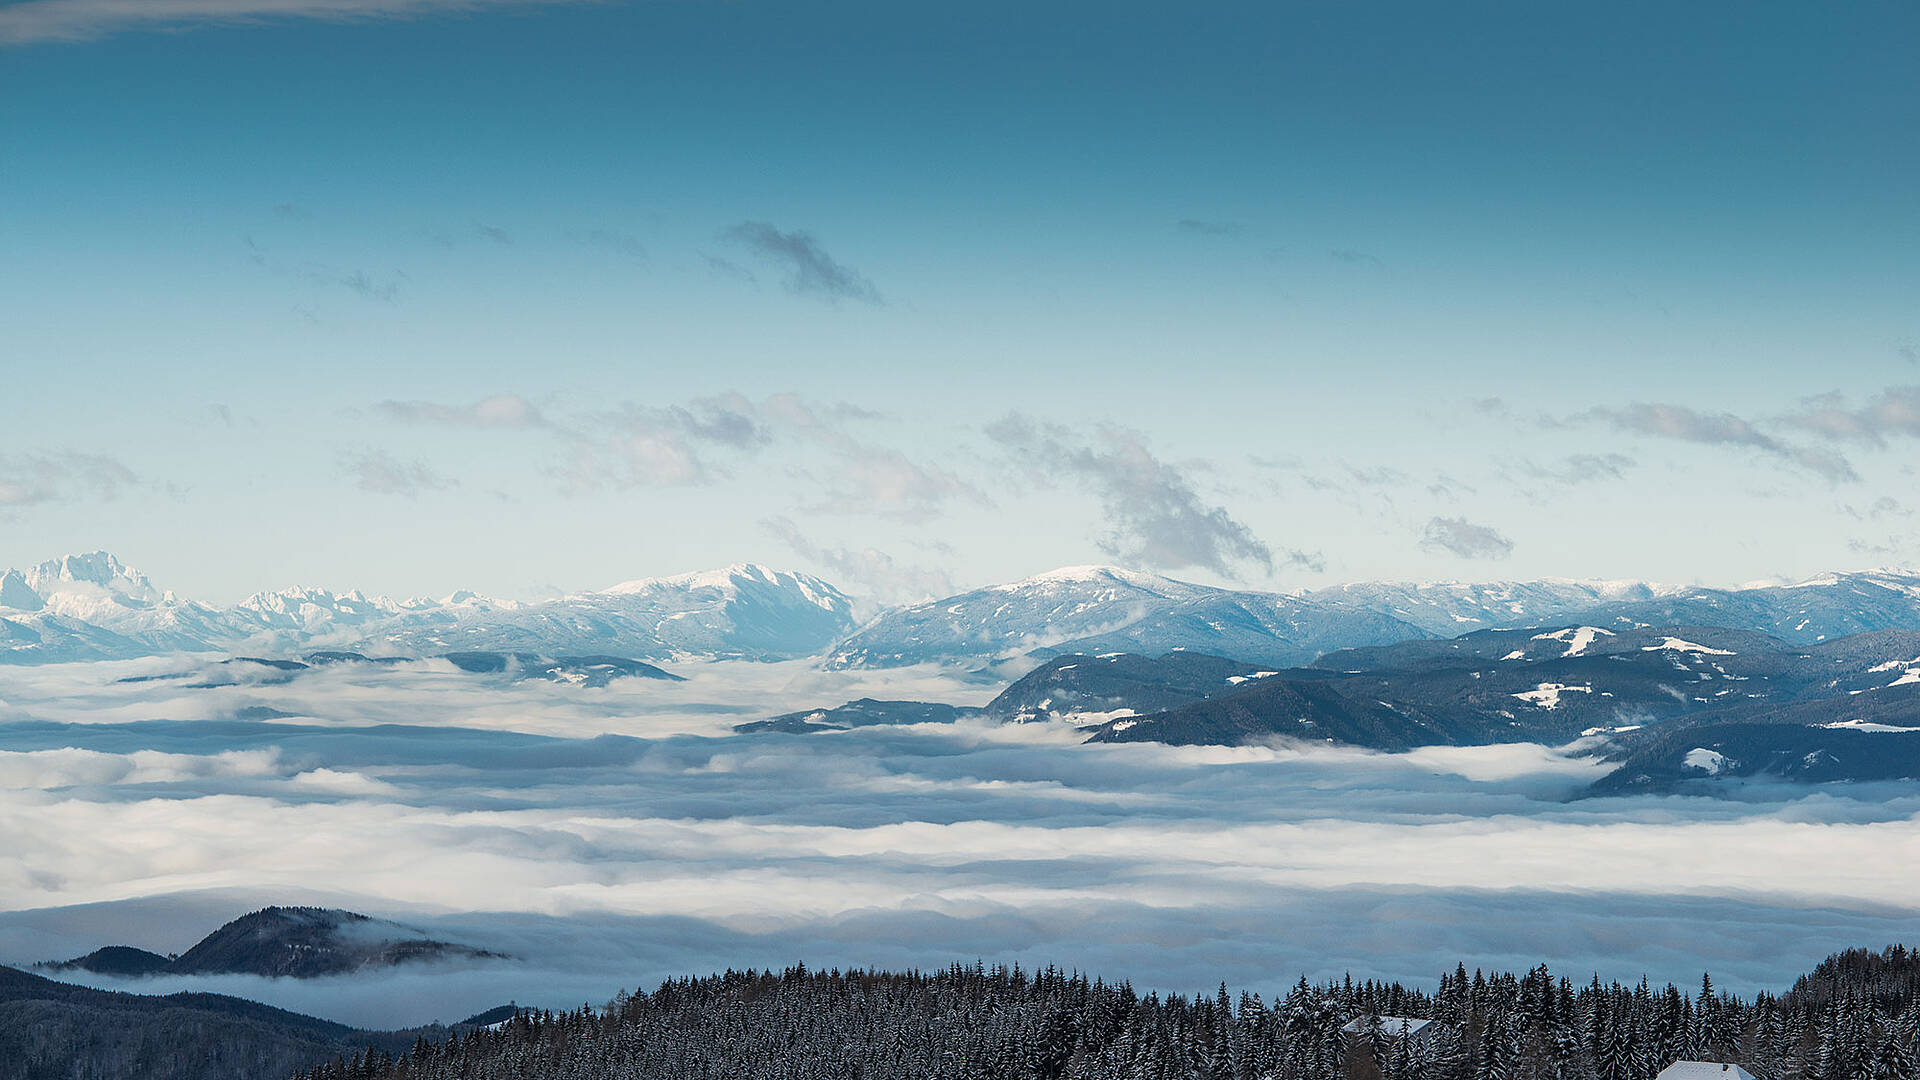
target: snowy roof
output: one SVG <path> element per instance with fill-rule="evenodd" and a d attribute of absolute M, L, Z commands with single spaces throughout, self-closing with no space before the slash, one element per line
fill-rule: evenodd
<path fill-rule="evenodd" d="M 1688 1061 L 1676 1061 L 1657 1075 L 1656 1080 L 1758 1080 L 1740 1065 L 1710 1062 Z"/>
<path fill-rule="evenodd" d="M 1347 1022 L 1341 1029 L 1343 1033 L 1351 1035 L 1364 1034 L 1372 1025 L 1373 1021 L 1377 1018 L 1381 1031 L 1390 1036 L 1398 1034 L 1404 1030 L 1407 1034 L 1417 1034 L 1434 1022 L 1428 1019 L 1387 1016 L 1383 1015 L 1376 1018 L 1371 1016 L 1361 1016 Z"/>

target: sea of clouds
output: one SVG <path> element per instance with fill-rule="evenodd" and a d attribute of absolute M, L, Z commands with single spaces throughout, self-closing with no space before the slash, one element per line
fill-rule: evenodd
<path fill-rule="evenodd" d="M 1263 992 L 1345 972 L 1430 983 L 1454 964 L 1521 969 L 1543 961 L 1569 976 L 1692 981 L 1707 967 L 1724 987 L 1778 990 L 1829 951 L 1917 937 L 1920 794 L 1910 788 L 1750 789 L 1740 799 L 1576 797 L 1606 766 L 1588 755 L 1527 744 L 1381 754 L 1327 746 L 1176 748 L 1147 744 L 1084 745 L 1066 725 L 913 725 L 804 736 L 732 733 L 734 723 L 866 696 L 982 704 L 998 688 L 936 670 L 825 673 L 802 663 L 683 665 L 684 683 L 627 680 L 600 689 L 461 673 L 448 665 L 334 666 L 296 675 L 179 659 L 0 670 L 0 964 L 66 958 L 112 942 L 179 952 L 224 921 L 264 904 L 327 904 L 388 918 L 514 958 L 305 981 L 234 978 L 88 979 L 123 990 L 221 990 L 369 1027 L 456 1019 L 504 1001 L 566 1007 L 674 975 L 748 966 L 936 966 L 979 959 L 1066 967 L 1186 993 L 1226 983 Z"/>

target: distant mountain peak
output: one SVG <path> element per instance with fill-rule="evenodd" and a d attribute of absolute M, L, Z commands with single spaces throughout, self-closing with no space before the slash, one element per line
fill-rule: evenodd
<path fill-rule="evenodd" d="M 622 594 L 649 591 L 662 588 L 726 588 L 750 581 L 773 585 L 782 581 L 807 577 L 794 571 L 775 570 L 759 564 L 747 563 L 734 563 L 723 567 L 670 575 L 643 577 L 622 582 L 597 591 L 610 594 Z"/>
<path fill-rule="evenodd" d="M 24 574 L 18 570 L 9 570 L 0 575 L 0 609 L 8 609 L 27 612 L 38 611 L 45 607 L 45 603 L 41 596 L 28 584 Z"/>
<path fill-rule="evenodd" d="M 795 571 L 774 569 L 759 564 L 737 563 L 721 568 L 657 577 L 646 577 L 619 583 L 599 591 L 598 596 L 635 596 L 658 593 L 690 592 L 710 590 L 726 593 L 787 591 L 806 602 L 827 611 L 842 612 L 851 610 L 851 600 L 836 587 L 816 577 Z"/>
<path fill-rule="evenodd" d="M 1244 591 L 1195 583 L 1153 572 L 1108 565 L 1082 565 L 1061 567 L 1012 582 L 990 586 L 978 591 L 985 593 L 1055 592 L 1091 589 L 1124 590 L 1162 597 L 1188 599 L 1197 597 L 1228 594 Z"/>
<path fill-rule="evenodd" d="M 88 553 L 70 554 L 9 573 L 0 587 L 10 599 L 0 601 L 0 606 L 24 610 L 50 610 L 59 615 L 90 620 L 115 609 L 145 609 L 170 600 L 170 595 L 156 588 L 143 573 L 124 564 L 107 551 L 96 551 Z"/>

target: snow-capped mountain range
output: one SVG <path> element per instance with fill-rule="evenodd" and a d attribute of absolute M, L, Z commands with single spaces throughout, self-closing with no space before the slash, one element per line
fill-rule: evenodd
<path fill-rule="evenodd" d="M 1358 583 L 1291 594 L 1225 589 L 1114 567 L 1075 567 L 886 611 L 860 626 L 850 597 L 816 577 L 754 565 L 634 581 L 545 601 L 515 603 L 461 591 L 443 599 L 398 599 L 304 587 L 257 593 L 228 608 L 177 597 L 107 553 L 94 551 L 0 574 L 0 662 L 31 663 L 125 658 L 183 652 L 239 652 L 287 656 L 322 647 L 388 655 L 424 655 L 464 649 L 619 655 L 652 660 L 817 658 L 830 667 L 890 667 L 929 662 L 981 666 L 1004 660 L 1074 653 L 1200 651 L 1268 665 L 1304 664 L 1332 651 L 1501 628 L 1585 625 L 1606 628 L 1688 625 L 1752 630 L 1798 644 L 1867 631 L 1920 627 L 1920 572 L 1891 570 L 1831 574 L 1800 583 L 1723 589 L 1562 580 L 1480 584 Z"/>
<path fill-rule="evenodd" d="M 269 655 L 328 648 L 392 655 L 422 655 L 462 650 L 613 654 L 652 659 L 716 658 L 770 660 L 814 655 L 848 632 L 855 624 L 852 601 L 832 586 L 810 576 L 747 565 L 672 577 L 641 579 L 548 601 L 524 603 L 459 592 L 442 599 L 393 599 L 308 587 L 261 592 L 225 609 L 177 597 L 105 552 L 65 557 L 0 575 L 0 662 L 31 663 L 125 658 L 181 652 L 246 652 Z"/>

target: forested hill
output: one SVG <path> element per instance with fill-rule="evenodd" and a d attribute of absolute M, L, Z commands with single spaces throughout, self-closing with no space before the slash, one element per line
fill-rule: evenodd
<path fill-rule="evenodd" d="M 1081 1080 L 1646 1080 L 1675 1059 L 1737 1062 L 1765 1080 L 1913 1080 L 1919 1010 L 1912 996 L 1887 997 L 1911 955 L 1889 951 L 1872 964 L 1851 953 L 1821 966 L 1820 991 L 1744 1001 L 1712 990 L 1570 983 L 1539 968 L 1520 976 L 1450 973 L 1433 995 L 1387 983 L 1300 985 L 1274 1003 L 1252 994 L 1160 997 L 1066 973 L 956 967 L 937 974 L 864 972 L 735 973 L 664 983 L 657 991 L 618 998 L 604 1009 L 529 1016 L 414 1051 L 398 1061 L 343 1060 L 305 1075 L 305 1080 Z M 1344 1024 L 1370 1016 L 1430 1018 L 1436 1022 L 1412 1038 L 1407 1025 L 1380 1023 L 1372 1036 L 1342 1034 Z"/>
<path fill-rule="evenodd" d="M 237 998 L 207 993 L 181 993 L 159 996 L 112 992 L 59 982 L 0 965 L 0 1080 L 282 1080 L 295 1071 L 369 1045 L 396 1053 L 422 1039 L 444 1039 L 451 1029 L 435 1026 L 396 1032 L 371 1032 Z"/>

